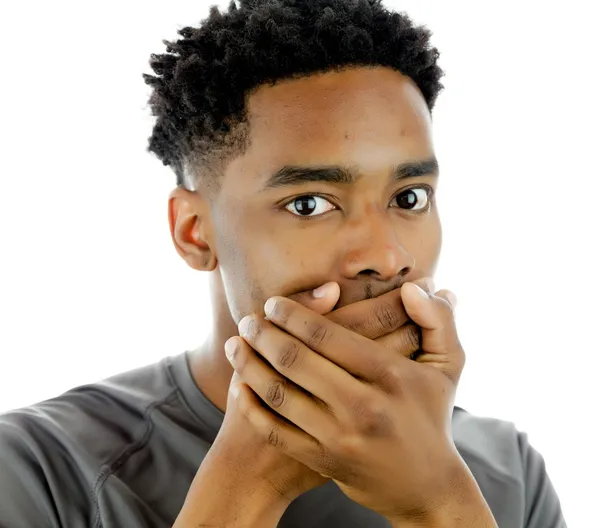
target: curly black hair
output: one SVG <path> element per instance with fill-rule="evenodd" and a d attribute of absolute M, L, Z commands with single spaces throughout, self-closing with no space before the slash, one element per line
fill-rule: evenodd
<path fill-rule="evenodd" d="M 240 7 L 232 0 L 226 12 L 220 12 L 217 6 L 212 6 L 208 17 L 197 27 L 184 27 L 177 31 L 183 38 L 173 42 L 163 40 L 167 53 L 150 55 L 150 66 L 156 75 L 143 74 L 144 80 L 152 89 L 148 102 L 156 121 L 146 148 L 174 170 L 178 185 L 194 190 L 200 176 L 206 186 L 218 186 L 218 177 L 224 168 L 223 163 L 235 155 L 241 155 L 248 146 L 248 126 L 245 102 L 249 94 L 260 85 L 313 74 L 355 66 L 384 66 L 392 68 L 410 77 L 422 92 L 430 112 L 443 86 L 440 82 L 443 72 L 437 64 L 439 53 L 430 43 L 431 32 L 423 26 L 415 26 L 407 14 L 391 12 L 382 6 L 381 0 L 239 0 Z"/>

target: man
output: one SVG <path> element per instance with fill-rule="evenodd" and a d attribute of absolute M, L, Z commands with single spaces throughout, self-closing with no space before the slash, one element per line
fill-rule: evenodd
<path fill-rule="evenodd" d="M 169 199 L 169 219 L 174 248 L 193 269 L 209 272 L 214 323 L 210 336 L 200 348 L 0 416 L 0 527 L 304 527 L 522 526 L 543 528 L 565 526 L 558 500 L 540 455 L 511 423 L 475 417 L 452 404 L 465 360 L 454 322 L 455 297 L 447 290 L 435 291 L 432 281 L 441 247 L 441 228 L 434 197 L 439 173 L 431 138 L 431 110 L 441 89 L 437 50 L 430 47 L 428 30 L 414 26 L 407 17 L 386 10 L 378 0 L 257 0 L 231 4 L 224 14 L 214 8 L 200 27 L 180 29 L 181 39 L 150 60 L 155 74 L 144 77 L 153 90 L 149 103 L 157 119 L 148 148 L 175 171 L 178 185 Z"/>

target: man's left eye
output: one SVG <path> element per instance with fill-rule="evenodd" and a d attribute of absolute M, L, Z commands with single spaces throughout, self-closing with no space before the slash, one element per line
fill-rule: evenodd
<path fill-rule="evenodd" d="M 430 192 L 427 188 L 420 187 L 416 187 L 403 191 L 394 197 L 393 202 L 396 202 L 398 207 L 415 211 L 421 211 L 427 208 L 429 204 Z"/>

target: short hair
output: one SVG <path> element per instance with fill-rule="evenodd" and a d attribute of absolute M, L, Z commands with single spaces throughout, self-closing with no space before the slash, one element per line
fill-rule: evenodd
<path fill-rule="evenodd" d="M 407 14 L 394 12 L 383 7 L 380 0 L 239 0 L 240 7 L 232 0 L 226 12 L 220 12 L 217 6 L 211 6 L 209 16 L 196 27 L 184 27 L 177 32 L 182 38 L 174 42 L 163 40 L 167 53 L 151 55 L 149 63 L 155 75 L 143 74 L 144 81 L 152 87 L 148 103 L 156 120 L 146 148 L 175 171 L 178 185 L 194 191 L 199 177 L 209 186 L 217 185 L 228 160 L 243 153 L 249 144 L 249 136 L 246 101 L 252 90 L 264 84 L 335 70 L 363 66 L 382 66 L 392 68 L 411 78 L 422 93 L 430 112 L 443 86 L 440 82 L 443 73 L 437 63 L 440 52 L 430 44 L 431 31 L 423 26 L 415 26 Z"/>

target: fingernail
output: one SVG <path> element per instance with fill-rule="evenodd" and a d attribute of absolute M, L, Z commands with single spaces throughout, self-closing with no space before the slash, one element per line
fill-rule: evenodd
<path fill-rule="evenodd" d="M 448 299 L 453 308 L 456 308 L 457 304 L 457 297 L 452 291 L 448 291 L 447 294 Z"/>
<path fill-rule="evenodd" d="M 264 306 L 265 315 L 268 317 L 272 316 L 277 301 L 273 298 L 269 298 L 266 302 Z"/>
<path fill-rule="evenodd" d="M 238 328 L 240 336 L 243 336 L 247 334 L 250 324 L 251 318 L 252 320 L 251 316 L 245 316 L 239 323 Z"/>
<path fill-rule="evenodd" d="M 226 341 L 225 346 L 225 352 L 226 356 L 230 362 L 233 361 L 237 347 L 237 344 L 235 338 L 231 338 Z"/>
<path fill-rule="evenodd" d="M 424 299 L 429 299 L 429 297 L 428 293 L 423 290 L 422 288 L 415 284 L 414 285 L 417 290 L 419 295 Z"/>
<path fill-rule="evenodd" d="M 312 293 L 314 298 L 321 298 L 325 297 L 326 294 L 329 287 L 329 283 L 327 283 L 323 285 L 315 289 L 314 289 Z"/>

